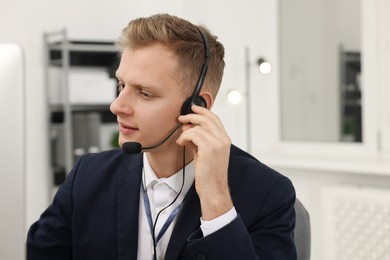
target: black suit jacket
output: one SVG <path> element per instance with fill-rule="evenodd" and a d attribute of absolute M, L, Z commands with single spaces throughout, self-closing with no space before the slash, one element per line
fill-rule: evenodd
<path fill-rule="evenodd" d="M 142 155 L 128 155 L 117 149 L 105 152 L 83 156 L 76 164 L 57 193 L 52 203 L 36 223 L 31 226 L 27 239 L 27 259 L 33 260 L 55 259 L 96 260 L 137 259 L 138 225 L 142 164 Z M 233 202 L 239 216 L 227 226 L 204 238 L 200 229 L 200 202 L 193 184 L 187 194 L 169 242 L 165 259 L 262 259 L 266 260 L 275 259 L 285 260 L 296 259 L 296 254 L 293 238 L 293 232 L 295 224 L 295 214 L 294 210 L 295 192 L 290 180 L 261 163 L 248 154 L 232 145 L 229 166 L 229 182 Z"/>

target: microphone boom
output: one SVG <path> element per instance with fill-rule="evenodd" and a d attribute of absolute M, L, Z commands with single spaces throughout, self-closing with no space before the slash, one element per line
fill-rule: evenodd
<path fill-rule="evenodd" d="M 136 154 L 141 153 L 142 150 L 146 150 L 153 149 L 158 147 L 167 141 L 183 124 L 181 123 L 179 123 L 163 140 L 156 144 L 151 146 L 146 147 L 142 147 L 142 146 L 140 143 L 136 142 L 125 142 L 122 146 L 123 153 L 124 152 L 128 154 Z"/>

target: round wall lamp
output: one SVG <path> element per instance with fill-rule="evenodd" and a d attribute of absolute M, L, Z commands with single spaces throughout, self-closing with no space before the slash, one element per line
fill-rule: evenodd
<path fill-rule="evenodd" d="M 259 58 L 257 61 L 257 65 L 260 72 L 265 75 L 269 74 L 272 70 L 272 66 L 271 65 L 268 61 L 263 58 Z"/>
<path fill-rule="evenodd" d="M 233 89 L 228 92 L 227 98 L 229 103 L 235 105 L 239 104 L 241 102 L 242 98 L 241 92 L 237 90 Z"/>

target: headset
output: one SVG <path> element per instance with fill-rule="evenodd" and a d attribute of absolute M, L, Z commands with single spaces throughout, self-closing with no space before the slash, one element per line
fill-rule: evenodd
<path fill-rule="evenodd" d="M 200 33 L 202 37 L 205 49 L 205 61 L 202 68 L 200 75 L 194 90 L 191 96 L 184 102 L 182 107 L 181 110 L 181 115 L 185 115 L 194 112 L 190 109 L 193 104 L 199 106 L 201 106 L 207 108 L 207 103 L 205 99 L 201 96 L 200 97 L 200 92 L 202 88 L 207 72 L 208 68 L 208 64 L 210 56 L 210 51 L 207 38 L 203 31 L 198 28 L 197 28 Z"/>

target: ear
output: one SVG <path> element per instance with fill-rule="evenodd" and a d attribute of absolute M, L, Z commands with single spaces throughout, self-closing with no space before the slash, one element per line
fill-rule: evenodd
<path fill-rule="evenodd" d="M 206 101 L 207 105 L 207 109 L 210 110 L 211 110 L 212 107 L 214 103 L 214 99 L 211 93 L 207 91 L 202 91 L 200 94 L 201 97 Z"/>

